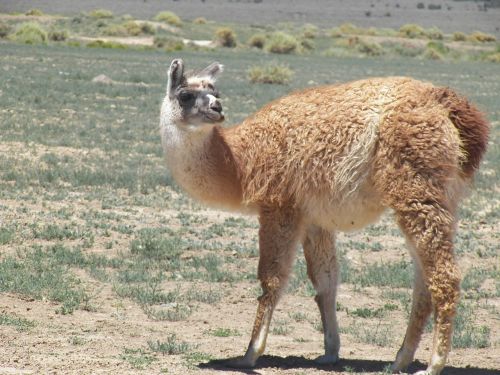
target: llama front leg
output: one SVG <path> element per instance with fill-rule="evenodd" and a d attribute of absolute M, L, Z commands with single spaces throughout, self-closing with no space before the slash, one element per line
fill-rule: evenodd
<path fill-rule="evenodd" d="M 273 311 L 287 283 L 293 263 L 297 242 L 300 235 L 300 219 L 298 213 L 292 209 L 266 209 L 261 210 L 260 217 L 259 246 L 260 256 L 258 270 L 258 277 L 261 283 L 263 293 L 259 298 L 259 303 L 251 338 L 246 354 L 240 359 L 234 360 L 228 364 L 232 367 L 249 368 L 255 366 L 257 360 L 264 351 Z"/>
<path fill-rule="evenodd" d="M 337 362 L 339 358 L 340 341 L 336 313 L 336 293 L 338 281 L 338 265 L 335 250 L 335 238 L 334 234 L 315 226 L 311 226 L 307 231 L 305 239 L 303 243 L 304 252 L 307 264 L 308 275 L 314 286 L 317 292 L 315 299 L 318 305 L 320 311 L 324 333 L 324 344 L 325 354 L 317 358 L 315 361 L 321 364 L 331 364 Z"/>

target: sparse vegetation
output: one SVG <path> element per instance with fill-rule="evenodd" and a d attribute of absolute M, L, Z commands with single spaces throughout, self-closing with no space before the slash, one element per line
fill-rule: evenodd
<path fill-rule="evenodd" d="M 27 44 L 36 44 L 45 43 L 48 38 L 47 33 L 38 23 L 32 22 L 27 22 L 19 25 L 13 33 L 9 35 L 9 38 L 14 41 Z"/>
<path fill-rule="evenodd" d="M 248 77 L 251 83 L 255 83 L 278 84 L 285 84 L 289 82 L 293 75 L 293 71 L 287 66 L 282 64 L 273 63 L 263 66 L 254 66 L 249 69 L 248 73 Z"/>
<path fill-rule="evenodd" d="M 288 54 L 297 52 L 299 45 L 298 40 L 293 36 L 284 32 L 279 31 L 272 33 L 268 41 L 265 46 L 266 51 L 273 53 L 280 54 Z"/>
<path fill-rule="evenodd" d="M 173 26 L 181 27 L 183 23 L 179 16 L 178 16 L 174 13 L 170 11 L 162 11 L 157 14 L 154 18 L 155 21 L 162 22 L 166 23 Z"/>
<path fill-rule="evenodd" d="M 236 47 L 237 43 L 236 35 L 234 31 L 230 28 L 226 27 L 221 27 L 223 28 L 218 28 L 215 32 L 215 40 L 217 44 L 223 47 L 226 47 L 231 48 Z"/>
<path fill-rule="evenodd" d="M 497 38 L 493 35 L 477 31 L 476 31 L 469 35 L 467 39 L 473 42 L 484 43 L 492 42 L 496 42 Z"/>
<path fill-rule="evenodd" d="M 265 34 L 261 33 L 257 33 L 257 34 L 252 35 L 248 41 L 248 45 L 256 48 L 263 49 L 265 45 L 267 38 Z"/>
<path fill-rule="evenodd" d="M 114 17 L 113 13 L 111 11 L 104 9 L 96 9 L 89 12 L 89 17 L 97 19 L 110 19 Z"/>

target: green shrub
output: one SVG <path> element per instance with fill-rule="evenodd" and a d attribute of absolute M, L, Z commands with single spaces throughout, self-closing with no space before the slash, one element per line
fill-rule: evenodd
<path fill-rule="evenodd" d="M 101 48 L 120 49 L 125 49 L 129 48 L 125 45 L 121 43 L 109 41 L 96 40 L 86 44 L 87 47 L 92 48 Z"/>
<path fill-rule="evenodd" d="M 226 47 L 232 48 L 236 46 L 237 42 L 236 39 L 236 35 L 232 29 L 228 27 L 221 27 L 223 28 L 218 28 L 215 32 L 215 39 L 217 44 L 221 46 Z"/>
<path fill-rule="evenodd" d="M 182 20 L 174 13 L 170 11 L 162 11 L 157 14 L 154 18 L 155 21 L 162 22 L 175 26 L 179 26 L 178 27 L 182 26 Z"/>
<path fill-rule="evenodd" d="M 433 60 L 441 60 L 443 59 L 443 55 L 438 51 L 432 48 L 427 48 L 424 53 L 423 56 L 428 59 Z"/>
<path fill-rule="evenodd" d="M 435 40 L 441 40 L 445 37 L 444 36 L 442 32 L 439 28 L 435 27 L 434 27 L 427 29 L 426 34 L 427 38 Z"/>
<path fill-rule="evenodd" d="M 485 56 L 484 60 L 489 62 L 500 63 L 500 52 L 495 52 L 497 53 L 490 54 Z"/>
<path fill-rule="evenodd" d="M 124 22 L 121 26 L 124 28 L 124 29 L 127 35 L 136 36 L 141 34 L 142 32 L 141 26 L 136 22 L 132 20 Z"/>
<path fill-rule="evenodd" d="M 495 42 L 497 38 L 493 35 L 477 31 L 476 31 L 471 34 L 470 34 L 468 38 L 470 41 L 482 43 L 489 42 Z"/>
<path fill-rule="evenodd" d="M 31 9 L 24 14 L 27 16 L 41 16 L 45 14 L 41 11 L 42 10 L 37 9 Z"/>
<path fill-rule="evenodd" d="M 452 36 L 453 41 L 465 41 L 467 38 L 466 34 L 462 32 L 454 32 Z"/>
<path fill-rule="evenodd" d="M 23 23 L 17 27 L 14 33 L 10 34 L 10 38 L 14 41 L 28 44 L 32 44 L 45 43 L 47 40 L 47 33 L 38 23 L 34 22 L 26 22 L 28 23 Z"/>
<path fill-rule="evenodd" d="M 261 49 L 263 49 L 265 45 L 267 38 L 265 34 L 261 33 L 258 33 L 251 36 L 247 43 L 248 43 L 249 46 Z"/>
<path fill-rule="evenodd" d="M 10 25 L 6 23 L 0 22 L 0 38 L 4 38 L 9 34 L 11 30 L 11 26 Z"/>
<path fill-rule="evenodd" d="M 332 28 L 329 33 L 330 37 L 335 38 L 339 38 L 343 36 L 343 34 L 339 27 L 334 27 L 336 28 Z"/>
<path fill-rule="evenodd" d="M 153 45 L 158 48 L 162 48 L 168 51 L 178 51 L 183 49 L 184 45 L 182 41 L 178 39 L 166 36 L 156 36 L 153 41 Z"/>
<path fill-rule="evenodd" d="M 248 79 L 253 83 L 280 84 L 284 84 L 288 83 L 293 75 L 293 71 L 285 65 L 273 63 L 265 66 L 254 66 L 249 69 L 248 74 Z"/>
<path fill-rule="evenodd" d="M 106 27 L 102 30 L 102 34 L 109 36 L 126 36 L 128 35 L 128 31 L 126 27 L 122 25 L 113 24 Z"/>
<path fill-rule="evenodd" d="M 146 22 L 145 22 L 140 25 L 141 31 L 144 34 L 153 35 L 156 33 L 156 29 L 155 26 L 150 23 Z"/>
<path fill-rule="evenodd" d="M 305 38 L 300 41 L 300 46 L 302 50 L 307 50 L 309 51 L 314 49 L 315 48 L 315 44 L 313 40 Z"/>
<path fill-rule="evenodd" d="M 424 49 L 417 45 L 410 42 L 404 42 L 402 43 L 394 43 L 390 45 L 393 51 L 397 54 L 401 56 L 408 57 L 415 57 L 421 55 L 424 51 Z"/>
<path fill-rule="evenodd" d="M 89 13 L 89 16 L 96 19 L 106 19 L 113 18 L 113 14 L 111 11 L 103 9 L 95 9 Z"/>
<path fill-rule="evenodd" d="M 342 34 L 360 34 L 360 28 L 351 23 L 343 23 L 339 28 L 339 29 Z"/>
<path fill-rule="evenodd" d="M 302 28 L 302 36 L 307 39 L 313 39 L 317 37 L 319 29 L 318 28 L 318 27 L 312 24 L 305 24 Z"/>
<path fill-rule="evenodd" d="M 357 51 L 369 56 L 379 56 L 384 54 L 385 52 L 381 45 L 375 42 L 372 43 L 358 37 L 354 37 L 349 39 L 349 45 L 357 50 Z"/>
<path fill-rule="evenodd" d="M 293 36 L 284 32 L 280 31 L 273 33 L 266 44 L 266 50 L 271 53 L 286 54 L 293 53 L 297 51 L 299 44 L 296 38 Z"/>
<path fill-rule="evenodd" d="M 65 41 L 68 37 L 68 31 L 64 29 L 50 29 L 48 35 L 48 39 L 52 41 Z"/>
<path fill-rule="evenodd" d="M 202 17 L 197 17 L 199 18 L 195 18 L 193 21 L 194 24 L 206 24 L 208 22 L 206 18 Z"/>
<path fill-rule="evenodd" d="M 411 38 L 421 38 L 426 36 L 426 33 L 424 29 L 420 26 L 416 24 L 406 24 L 400 27 L 399 31 L 401 36 Z"/>

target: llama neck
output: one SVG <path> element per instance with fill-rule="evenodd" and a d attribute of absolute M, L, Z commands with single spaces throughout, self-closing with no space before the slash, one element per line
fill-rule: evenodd
<path fill-rule="evenodd" d="M 176 182 L 193 197 L 207 204 L 235 209 L 240 206 L 242 194 L 237 166 L 229 145 L 225 141 L 222 128 L 211 125 L 193 126 L 179 125 L 162 121 L 162 142 L 165 153 L 167 165 Z"/>

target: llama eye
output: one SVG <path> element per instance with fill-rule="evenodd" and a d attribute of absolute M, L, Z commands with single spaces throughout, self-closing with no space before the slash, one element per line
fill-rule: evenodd
<path fill-rule="evenodd" d="M 179 100 L 182 102 L 187 102 L 191 101 L 195 98 L 194 94 L 193 94 L 189 92 L 183 92 L 179 94 Z"/>

